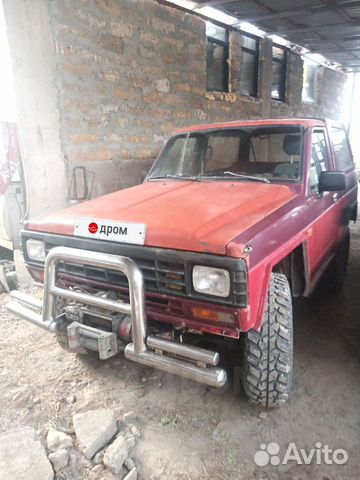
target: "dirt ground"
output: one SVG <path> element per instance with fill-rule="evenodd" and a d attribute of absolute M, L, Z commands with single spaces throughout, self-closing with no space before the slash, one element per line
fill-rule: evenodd
<path fill-rule="evenodd" d="M 221 395 L 199 385 L 130 362 L 120 357 L 103 362 L 92 356 L 82 358 L 61 350 L 52 336 L 8 314 L 4 307 L 9 296 L 1 294 L 0 381 L 0 431 L 26 426 L 33 426 L 43 439 L 50 425 L 72 432 L 72 417 L 74 413 L 99 408 L 116 408 L 124 413 L 132 412 L 133 422 L 140 428 L 142 435 L 136 446 L 133 457 L 138 468 L 140 480 L 159 479 L 183 479 L 188 480 L 211 479 L 223 480 L 252 479 L 289 479 L 354 480 L 360 478 L 359 454 L 360 400 L 359 323 L 360 301 L 360 227 L 352 228 L 352 246 L 348 276 L 343 293 L 331 297 L 318 294 L 310 299 L 295 301 L 295 378 L 294 399 L 286 406 L 275 410 L 265 411 L 248 403 L 243 393 L 236 394 L 231 390 Z M 318 442 L 333 449 L 342 448 L 348 452 L 349 460 L 345 465 L 324 464 L 298 465 L 293 462 L 279 466 L 256 467 L 253 456 L 261 444 L 276 441 L 283 450 L 292 441 L 298 448 L 311 449 Z M 80 478 L 92 478 L 85 469 Z"/>

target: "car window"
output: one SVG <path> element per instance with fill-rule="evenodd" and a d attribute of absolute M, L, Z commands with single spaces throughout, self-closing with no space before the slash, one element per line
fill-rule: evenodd
<path fill-rule="evenodd" d="M 170 140 L 151 171 L 149 178 L 169 176 L 185 177 L 192 176 L 217 179 L 230 178 L 234 181 L 246 180 L 246 177 L 275 182 L 280 181 L 300 181 L 301 172 L 301 159 L 302 129 L 297 126 L 281 125 L 277 126 L 250 126 L 242 128 L 237 128 L 197 131 L 179 134 Z"/>
<path fill-rule="evenodd" d="M 312 150 L 310 170 L 310 186 L 311 190 L 317 190 L 318 188 L 320 173 L 328 169 L 328 152 L 326 138 L 324 130 L 314 130 L 312 136 Z"/>
<path fill-rule="evenodd" d="M 222 137 L 217 135 L 215 136 L 210 136 L 208 142 L 208 149 L 205 161 L 205 170 L 210 171 L 220 169 L 228 169 L 239 160 L 239 156 L 241 137 L 239 136 L 226 136 Z"/>
<path fill-rule="evenodd" d="M 334 150 L 335 160 L 337 170 L 345 170 L 353 165 L 352 156 L 346 132 L 343 128 L 335 127 L 331 127 L 331 138 Z"/>

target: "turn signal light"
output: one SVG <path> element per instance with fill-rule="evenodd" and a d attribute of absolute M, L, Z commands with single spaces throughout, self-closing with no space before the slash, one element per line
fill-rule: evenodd
<path fill-rule="evenodd" d="M 221 312 L 213 310 L 206 309 L 198 307 L 191 307 L 191 310 L 193 317 L 212 321 L 233 324 L 234 322 L 234 316 L 230 313 Z"/>
<path fill-rule="evenodd" d="M 33 279 L 36 283 L 44 283 L 44 272 L 43 270 L 35 269 L 28 267 L 28 271 Z"/>

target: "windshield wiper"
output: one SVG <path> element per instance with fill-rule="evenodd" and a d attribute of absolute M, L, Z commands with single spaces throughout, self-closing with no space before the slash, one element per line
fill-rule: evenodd
<path fill-rule="evenodd" d="M 168 174 L 164 174 L 166 175 L 149 177 L 148 180 L 168 179 L 182 179 L 186 180 L 199 181 L 199 177 L 189 176 L 178 175 Z"/>
<path fill-rule="evenodd" d="M 258 177 L 244 174 L 238 174 L 230 171 L 226 171 L 225 170 L 224 175 L 228 175 L 238 177 L 256 181 L 258 181 L 266 183 L 270 183 L 270 180 L 266 178 L 262 177 Z"/>
<path fill-rule="evenodd" d="M 222 178 L 226 176 L 231 176 L 239 178 L 247 179 L 248 180 L 261 182 L 268 183 L 272 183 L 266 178 L 262 177 L 258 177 L 244 174 L 240 174 L 228 171 L 225 171 L 220 174 L 212 175 L 203 175 L 202 178 L 206 177 L 209 178 L 213 177 L 214 178 Z"/>

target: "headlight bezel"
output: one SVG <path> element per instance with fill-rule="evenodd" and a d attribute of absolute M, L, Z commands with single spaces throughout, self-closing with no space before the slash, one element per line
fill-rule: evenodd
<path fill-rule="evenodd" d="M 201 265 L 194 265 L 192 271 L 192 286 L 194 290 L 197 294 L 204 295 L 214 298 L 229 298 L 231 291 L 231 276 L 229 271 L 223 268 Z M 207 289 L 199 287 L 199 283 L 205 280 L 208 276 L 208 282 L 211 283 L 211 281 L 209 278 L 210 275 L 215 276 L 222 277 L 223 286 L 218 286 L 216 290 L 213 289 L 217 287 L 211 286 Z M 213 278 L 213 282 L 217 280 Z"/>
<path fill-rule="evenodd" d="M 32 238 L 28 238 L 25 245 L 27 258 L 28 257 L 31 261 L 40 262 L 45 262 L 46 254 L 45 246 L 45 242 L 41 240 Z M 36 252 L 40 253 L 36 256 L 35 254 Z M 30 250 L 33 249 L 33 251 Z"/>

